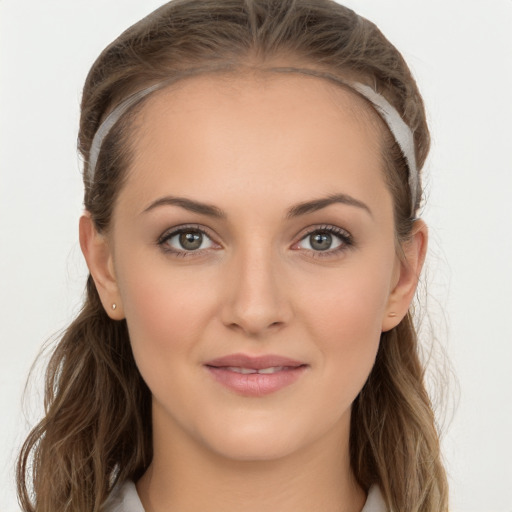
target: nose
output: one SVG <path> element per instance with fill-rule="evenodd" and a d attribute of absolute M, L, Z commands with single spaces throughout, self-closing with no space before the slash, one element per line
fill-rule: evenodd
<path fill-rule="evenodd" d="M 249 336 L 254 337 L 263 336 L 267 333 L 283 327 L 290 321 L 292 314 L 292 309 L 288 299 L 286 280 L 278 259 L 268 248 L 260 247 L 252 247 L 237 256 L 230 262 L 226 287 L 226 294 L 223 306 L 222 321 L 230 329 L 239 330 Z"/>

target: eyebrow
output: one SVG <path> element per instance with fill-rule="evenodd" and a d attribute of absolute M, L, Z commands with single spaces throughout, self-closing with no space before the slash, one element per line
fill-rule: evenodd
<path fill-rule="evenodd" d="M 299 203 L 288 210 L 285 218 L 293 218 L 315 212 L 334 204 L 339 203 L 359 208 L 364 210 L 372 217 L 374 217 L 369 207 L 363 202 L 349 195 L 340 193 L 330 195 L 326 197 L 309 201 Z M 182 197 L 166 196 L 156 200 L 149 205 L 142 213 L 146 213 L 160 206 L 177 206 L 192 212 L 220 219 L 227 219 L 227 214 L 221 209 L 213 205 L 197 201 Z"/>
<path fill-rule="evenodd" d="M 224 211 L 212 205 L 181 197 L 165 196 L 151 203 L 143 212 L 144 213 L 148 212 L 158 207 L 167 205 L 178 206 L 189 211 L 205 215 L 216 218 L 226 218 L 227 216 Z"/>
<path fill-rule="evenodd" d="M 292 218 L 311 213 L 322 209 L 334 204 L 339 203 L 359 208 L 364 210 L 373 218 L 372 212 L 368 205 L 361 201 L 349 195 L 340 193 L 338 194 L 333 194 L 326 197 L 305 202 L 300 203 L 292 207 L 288 212 L 286 216 L 288 218 Z"/>

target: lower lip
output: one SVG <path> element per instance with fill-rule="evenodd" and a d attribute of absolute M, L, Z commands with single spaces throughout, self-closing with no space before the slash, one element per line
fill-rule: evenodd
<path fill-rule="evenodd" d="M 305 365 L 297 367 L 286 369 L 270 374 L 263 374 L 257 373 L 247 374 L 243 374 L 235 372 L 223 367 L 219 367 L 205 366 L 210 373 L 217 381 L 238 394 L 257 397 L 267 395 L 278 391 L 294 383 L 303 374 L 306 369 Z"/>

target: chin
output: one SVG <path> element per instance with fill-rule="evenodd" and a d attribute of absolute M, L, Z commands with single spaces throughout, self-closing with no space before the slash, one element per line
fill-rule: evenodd
<path fill-rule="evenodd" d="M 234 422 L 210 424 L 208 431 L 198 432 L 202 445 L 219 456 L 234 461 L 264 461 L 268 462 L 275 461 L 303 453 L 313 448 L 317 450 L 322 443 L 332 436 L 337 437 L 340 441 L 348 438 L 349 421 L 342 421 L 325 423 L 319 422 L 301 421 L 300 415 L 296 415 L 293 420 L 289 417 L 275 418 L 255 418 L 249 415 L 241 421 Z"/>
<path fill-rule="evenodd" d="M 216 455 L 229 460 L 241 462 L 256 462 L 261 461 L 269 462 L 285 458 L 296 452 L 300 447 L 302 443 L 296 443 L 289 439 L 283 439 L 273 433 L 261 433 L 249 435 L 234 435 L 226 436 L 222 439 L 210 440 L 209 447 Z"/>

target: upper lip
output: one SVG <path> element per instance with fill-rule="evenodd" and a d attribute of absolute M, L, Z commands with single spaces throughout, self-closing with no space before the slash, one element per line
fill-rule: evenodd
<path fill-rule="evenodd" d="M 286 357 L 272 354 L 257 356 L 251 356 L 244 354 L 232 354 L 211 360 L 205 363 L 206 366 L 217 367 L 238 367 L 259 370 L 274 367 L 297 367 L 305 365 L 305 363 Z"/>

